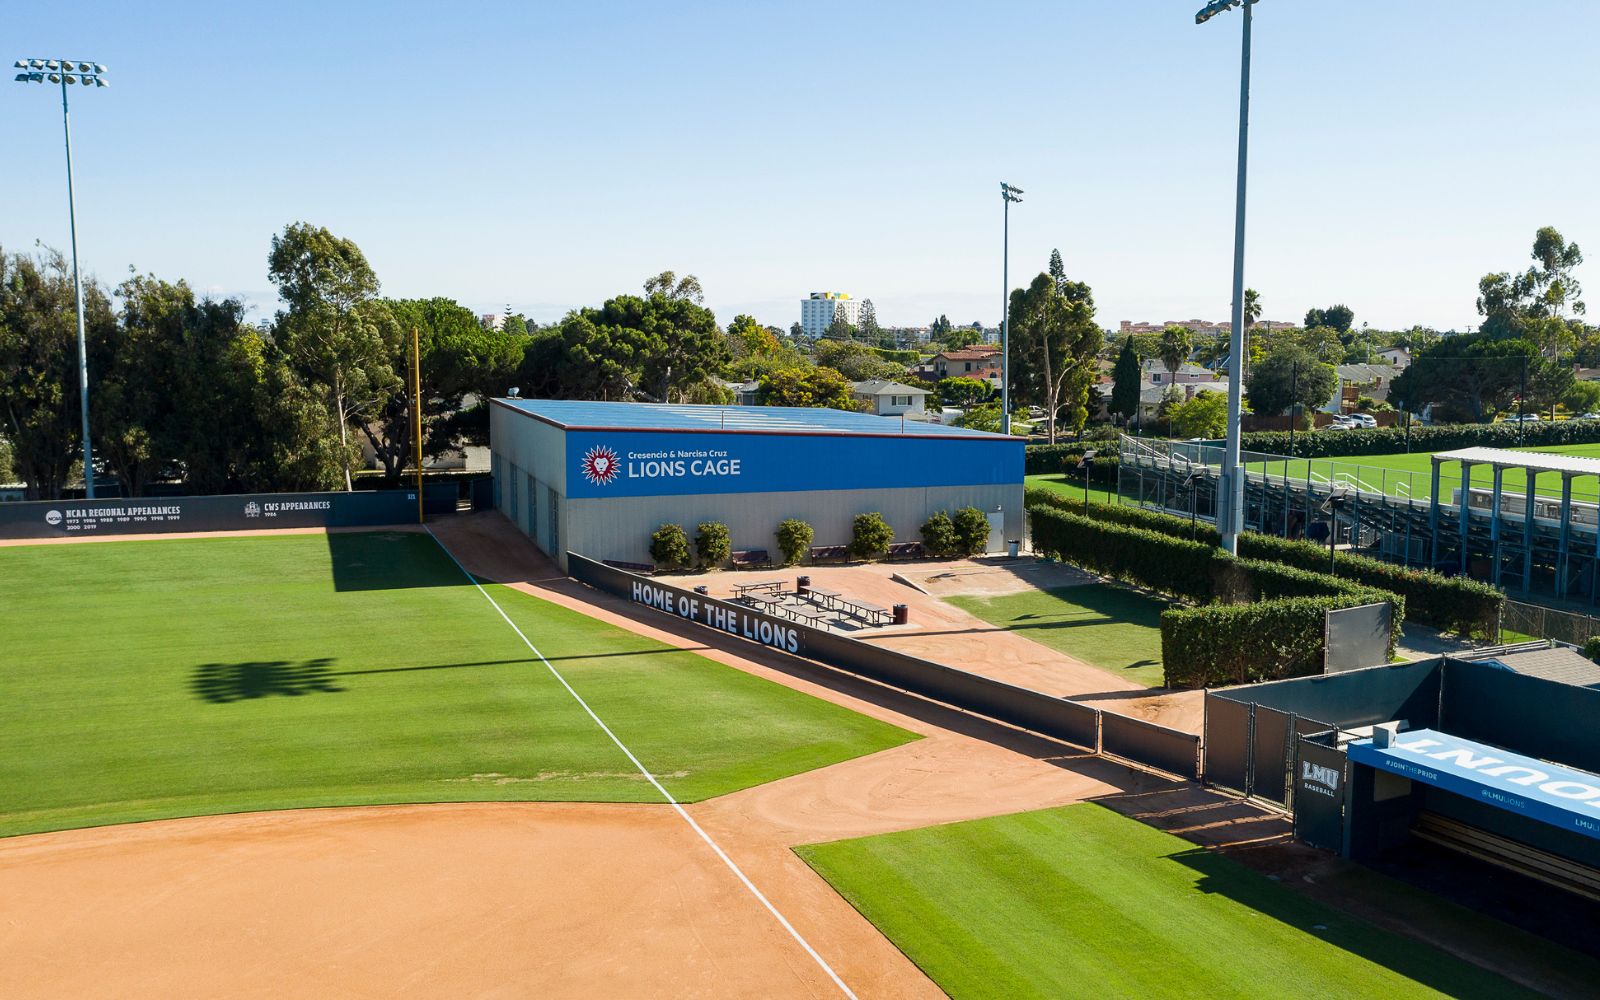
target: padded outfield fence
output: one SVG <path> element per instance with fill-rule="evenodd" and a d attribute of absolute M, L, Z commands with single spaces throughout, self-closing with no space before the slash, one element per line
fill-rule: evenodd
<path fill-rule="evenodd" d="M 39 501 L 0 504 L 0 539 L 41 539 L 106 535 L 416 524 L 418 518 L 416 490 L 358 492 L 289 493 Z M 455 512 L 458 490 L 455 483 L 426 484 L 423 503 L 427 514 Z"/>
<path fill-rule="evenodd" d="M 1200 737 L 1113 713 L 881 647 L 824 629 L 802 624 L 636 574 L 569 552 L 569 571 L 573 578 L 594 588 L 680 618 L 927 698 L 1102 754 L 1106 754 L 1192 779 L 1199 778 Z"/>

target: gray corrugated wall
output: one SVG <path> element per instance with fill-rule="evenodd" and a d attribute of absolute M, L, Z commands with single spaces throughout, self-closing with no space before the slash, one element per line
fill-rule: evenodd
<path fill-rule="evenodd" d="M 664 522 L 680 523 L 691 536 L 700 521 L 722 521 L 729 526 L 734 550 L 765 549 L 778 558 L 776 528 L 781 519 L 798 518 L 813 525 L 815 546 L 849 544 L 853 519 L 859 513 L 879 511 L 894 529 L 896 541 L 921 541 L 920 527 L 934 512 L 972 506 L 986 512 L 1002 507 L 1006 538 L 1020 539 L 1023 528 L 1023 486 L 1016 485 L 803 492 L 791 492 L 565 500 L 563 513 L 564 547 L 595 558 L 647 563 L 650 534 Z"/>

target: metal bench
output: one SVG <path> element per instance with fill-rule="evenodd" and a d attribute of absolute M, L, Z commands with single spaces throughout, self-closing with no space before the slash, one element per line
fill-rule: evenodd
<path fill-rule="evenodd" d="M 603 560 L 604 564 L 611 567 L 638 574 L 650 574 L 654 572 L 655 567 L 650 564 L 637 563 L 615 560 Z"/>
<path fill-rule="evenodd" d="M 849 557 L 849 550 L 847 545 L 811 546 L 808 553 L 809 560 L 813 563 L 827 561 L 847 561 Z"/>
<path fill-rule="evenodd" d="M 766 549 L 736 551 L 731 554 L 731 561 L 734 569 L 765 567 L 771 565 L 771 558 Z"/>
<path fill-rule="evenodd" d="M 923 558 L 927 555 L 924 545 L 920 542 L 906 542 L 902 543 L 893 543 L 888 546 L 886 555 L 888 559 L 918 559 Z"/>

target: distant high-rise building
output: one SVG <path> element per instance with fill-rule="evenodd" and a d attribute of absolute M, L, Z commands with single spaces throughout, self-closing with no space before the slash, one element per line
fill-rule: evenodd
<path fill-rule="evenodd" d="M 801 300 L 801 325 L 804 335 L 814 339 L 821 336 L 832 322 L 838 309 L 842 307 L 849 322 L 854 326 L 859 320 L 860 301 L 852 299 L 847 293 L 823 292 L 813 292 L 805 299 Z"/>

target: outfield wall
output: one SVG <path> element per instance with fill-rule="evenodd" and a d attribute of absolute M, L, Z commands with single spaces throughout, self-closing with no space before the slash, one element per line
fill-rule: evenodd
<path fill-rule="evenodd" d="M 1106 753 L 1193 779 L 1199 776 L 1199 736 L 1098 710 L 1092 707 L 857 640 L 825 629 L 816 628 L 625 571 L 568 551 L 569 573 L 580 582 L 639 604 L 785 652 L 813 660 L 934 700 L 1100 753 Z"/>
<path fill-rule="evenodd" d="M 414 489 L 364 492 L 289 493 L 24 502 L 0 505 L 0 539 L 42 539 L 109 535 L 413 524 L 418 522 L 417 495 Z"/>

